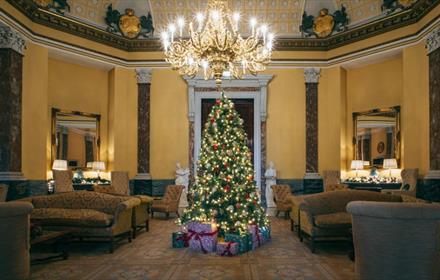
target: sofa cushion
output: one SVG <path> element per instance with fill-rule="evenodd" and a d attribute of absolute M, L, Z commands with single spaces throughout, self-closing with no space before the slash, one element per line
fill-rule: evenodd
<path fill-rule="evenodd" d="M 111 225 L 113 220 L 113 216 L 102 212 L 90 209 L 71 209 L 49 208 L 38 208 L 34 209 L 31 215 L 31 219 L 37 221 L 40 225 L 65 226 L 92 227 L 107 227 Z"/>
<path fill-rule="evenodd" d="M 324 228 L 347 228 L 351 227 L 351 215 L 345 212 L 336 212 L 338 213 L 326 214 L 315 216 L 315 224 L 317 227 Z"/>

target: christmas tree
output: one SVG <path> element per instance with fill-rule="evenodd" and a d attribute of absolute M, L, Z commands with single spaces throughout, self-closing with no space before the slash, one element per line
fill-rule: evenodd
<path fill-rule="evenodd" d="M 251 161 L 251 152 L 246 144 L 247 136 L 243 128 L 243 121 L 235 109 L 233 103 L 222 94 L 221 98 L 217 100 L 210 113 L 204 129 L 201 149 L 195 182 L 189 193 L 193 198 L 193 203 L 186 209 L 178 222 L 183 225 L 191 221 L 210 222 L 216 223 L 220 236 L 230 232 L 243 233 L 248 231 L 248 225 L 253 224 L 263 227 L 269 226 L 269 221 L 260 203 L 254 178 L 254 173 Z"/>

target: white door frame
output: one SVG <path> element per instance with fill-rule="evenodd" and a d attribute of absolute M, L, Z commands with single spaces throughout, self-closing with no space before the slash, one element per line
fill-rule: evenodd
<path fill-rule="evenodd" d="M 266 121 L 267 103 L 267 85 L 273 77 L 273 75 L 259 75 L 257 76 L 246 76 L 240 80 L 227 80 L 222 82 L 222 87 L 225 91 L 226 96 L 232 99 L 253 99 L 254 103 L 254 156 L 253 156 L 255 175 L 255 179 L 258 189 L 261 190 L 262 174 L 262 169 L 264 166 L 265 155 L 262 157 L 261 128 L 261 123 Z M 199 155 L 201 144 L 201 135 L 203 123 L 201 125 L 201 109 L 202 99 L 208 99 L 219 98 L 221 94 L 215 87 L 215 81 L 211 80 L 204 80 L 203 77 L 198 76 L 194 78 L 184 77 L 188 84 L 188 115 L 189 119 L 194 125 L 193 139 L 189 139 L 193 144 L 194 149 L 193 154 L 193 174 L 196 174 L 196 165 Z"/>

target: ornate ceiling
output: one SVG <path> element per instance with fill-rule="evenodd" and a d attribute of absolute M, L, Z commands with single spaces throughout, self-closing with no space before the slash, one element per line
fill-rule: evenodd
<path fill-rule="evenodd" d="M 381 10 L 382 0 L 229 0 L 229 6 L 231 10 L 240 12 L 245 20 L 255 16 L 262 23 L 266 23 L 271 26 L 271 30 L 275 31 L 278 37 L 292 38 L 301 37 L 300 27 L 303 12 L 305 11 L 310 15 L 318 16 L 321 9 L 326 8 L 332 13 L 344 5 L 350 19 L 348 27 L 368 23 L 386 14 Z M 183 16 L 187 19 L 193 17 L 197 11 L 204 11 L 206 6 L 207 0 L 68 0 L 70 7 L 70 12 L 65 13 L 66 16 L 75 18 L 104 29 L 106 28 L 105 16 L 108 5 L 112 4 L 113 8 L 123 13 L 126 8 L 132 8 L 137 16 L 145 15 L 149 12 L 151 12 L 156 30 L 161 30 L 171 22 L 176 20 L 177 16 Z M 243 34 L 248 31 L 247 25 L 243 24 Z M 157 37 L 160 32 L 156 32 Z"/>
<path fill-rule="evenodd" d="M 329 50 L 410 24 L 415 23 L 436 6 L 440 3 L 440 0 L 228 0 L 231 10 L 240 12 L 244 19 L 255 17 L 262 23 L 270 24 L 270 30 L 275 32 L 277 39 L 275 46 L 275 50 Z M 6 0 L 32 20 L 37 23 L 127 51 L 153 51 L 162 50 L 159 38 L 160 32 L 179 16 L 183 16 L 188 19 L 196 13 L 205 9 L 208 0 Z M 129 27 L 138 26 L 136 31 L 139 36 L 123 37 L 120 26 L 124 16 Z M 325 20 L 321 20 L 320 24 L 324 22 L 324 35 L 320 38 L 315 26 L 318 19 L 324 19 L 320 14 L 321 9 L 328 9 L 328 15 Z M 247 22 L 242 22 L 241 31 L 244 35 L 250 30 Z M 114 17 L 106 21 L 106 17 L 110 3 Z M 133 10 L 136 20 L 130 15 L 125 17 L 125 11 L 128 7 Z M 344 25 L 339 25 L 336 15 L 342 12 Z M 307 25 L 303 19 L 304 12 L 311 18 Z M 328 28 L 328 17 L 332 18 L 330 32 Z M 383 8 L 385 2 L 394 7 Z M 154 25 L 154 35 L 151 34 L 151 25 Z M 343 4 L 345 11 L 340 11 Z"/>

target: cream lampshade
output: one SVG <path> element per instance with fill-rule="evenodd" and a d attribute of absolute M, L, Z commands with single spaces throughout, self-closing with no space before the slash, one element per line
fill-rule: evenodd
<path fill-rule="evenodd" d="M 361 160 L 352 160 L 351 163 L 351 168 L 352 170 L 356 170 L 356 177 L 358 177 L 358 170 L 362 170 L 364 167 L 364 162 Z"/>
<path fill-rule="evenodd" d="M 389 169 L 389 175 L 391 178 L 391 169 L 395 169 L 398 168 L 397 161 L 395 158 L 390 158 L 392 159 L 384 159 L 383 166 L 384 169 Z"/>
<path fill-rule="evenodd" d="M 68 169 L 68 165 L 66 160 L 54 160 L 52 167 L 52 170 L 66 170 Z"/>
<path fill-rule="evenodd" d="M 104 171 L 105 169 L 105 163 L 101 161 L 96 161 L 92 163 L 92 169 L 98 171 Z"/>
<path fill-rule="evenodd" d="M 87 162 L 86 165 L 87 168 L 92 168 L 93 166 L 93 162 Z"/>

